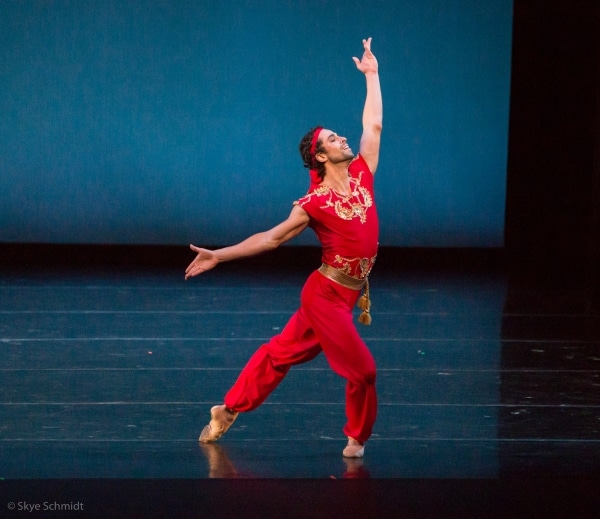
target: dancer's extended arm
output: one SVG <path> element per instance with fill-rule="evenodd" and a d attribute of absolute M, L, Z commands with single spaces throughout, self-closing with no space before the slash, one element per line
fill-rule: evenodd
<path fill-rule="evenodd" d="M 372 172 L 375 173 L 379 159 L 380 142 L 382 127 L 383 112 L 382 95 L 380 85 L 378 70 L 378 62 L 371 50 L 371 37 L 363 41 L 364 52 L 361 59 L 353 58 L 358 70 L 365 74 L 366 82 L 366 96 L 362 118 L 363 130 L 360 143 L 360 153 L 368 164 Z"/>
<path fill-rule="evenodd" d="M 190 263 L 185 272 L 185 279 L 198 275 L 215 267 L 221 262 L 257 255 L 272 250 L 301 233 L 307 226 L 309 222 L 309 216 L 300 206 L 294 206 L 288 218 L 269 230 L 252 235 L 238 244 L 215 250 L 204 249 L 191 244 L 190 249 L 197 253 L 195 259 Z"/>

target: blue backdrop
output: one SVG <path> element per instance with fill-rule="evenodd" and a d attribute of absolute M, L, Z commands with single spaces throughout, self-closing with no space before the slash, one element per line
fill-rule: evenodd
<path fill-rule="evenodd" d="M 226 244 L 275 224 L 288 215 L 292 202 L 303 194 L 309 184 L 296 147 L 307 130 L 319 123 L 346 136 L 357 151 L 365 84 L 350 57 L 362 55 L 361 39 L 372 35 L 384 96 L 384 133 L 376 187 L 383 246 L 457 246 L 494 247 L 503 246 L 512 20 L 512 0 L 351 0 L 343 1 L 309 0 L 204 1 L 194 0 L 85 0 L 4 0 L 0 5 L 0 114 L 0 195 L 0 242 L 29 242 L 143 244 Z M 293 241 L 297 244 L 316 243 L 310 230 Z"/>

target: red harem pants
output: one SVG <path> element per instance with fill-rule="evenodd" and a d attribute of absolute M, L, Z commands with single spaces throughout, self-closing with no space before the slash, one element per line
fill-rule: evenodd
<path fill-rule="evenodd" d="M 364 443 L 370 436 L 377 412 L 376 377 L 375 362 L 364 341 L 360 338 L 353 321 L 352 311 L 361 292 L 346 288 L 315 271 L 309 277 L 304 286 L 301 296 L 301 307 L 289 320 L 282 332 L 260 347 L 250 359 L 225 397 L 225 405 L 235 411 L 246 412 L 257 408 L 281 382 L 292 366 L 313 360 L 322 350 L 332 370 L 346 379 L 346 412 L 347 422 L 343 429 L 344 434 Z"/>

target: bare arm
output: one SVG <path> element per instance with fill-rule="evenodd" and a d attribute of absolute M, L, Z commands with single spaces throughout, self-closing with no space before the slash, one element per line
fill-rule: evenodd
<path fill-rule="evenodd" d="M 378 165 L 383 114 L 382 97 L 378 72 L 378 63 L 376 58 L 371 51 L 371 37 L 366 40 L 363 40 L 364 53 L 361 60 L 355 57 L 353 59 L 358 69 L 365 74 L 366 82 L 366 97 L 362 117 L 363 131 L 360 143 L 360 152 L 374 174 Z"/>
<path fill-rule="evenodd" d="M 213 251 L 190 245 L 191 249 L 197 253 L 195 259 L 190 263 L 185 272 L 186 280 L 213 268 L 221 262 L 233 260 L 256 255 L 272 250 L 301 233 L 307 226 L 309 222 L 309 215 L 299 206 L 295 205 L 287 219 L 269 230 L 252 235 L 238 244 Z"/>

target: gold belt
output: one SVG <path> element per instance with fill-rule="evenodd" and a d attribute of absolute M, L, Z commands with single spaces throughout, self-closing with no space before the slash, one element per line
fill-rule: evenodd
<path fill-rule="evenodd" d="M 354 290 L 361 290 L 365 284 L 366 280 L 353 277 L 338 269 L 324 263 L 318 268 L 319 272 L 329 279 L 347 288 Z"/>

